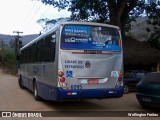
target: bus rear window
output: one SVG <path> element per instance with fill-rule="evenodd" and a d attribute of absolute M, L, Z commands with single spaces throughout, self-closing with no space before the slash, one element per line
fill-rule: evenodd
<path fill-rule="evenodd" d="M 114 28 L 108 27 L 97 26 L 85 25 L 66 25 L 63 27 L 62 34 L 61 39 L 62 37 L 61 44 L 61 49 L 77 49 L 94 50 L 121 50 L 121 44 L 120 46 L 121 41 L 120 40 L 120 36 L 118 30 Z"/>

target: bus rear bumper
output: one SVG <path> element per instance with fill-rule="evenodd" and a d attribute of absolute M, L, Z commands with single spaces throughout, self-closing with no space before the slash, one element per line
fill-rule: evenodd
<path fill-rule="evenodd" d="M 98 99 L 113 98 L 115 98 L 123 96 L 124 91 L 124 87 L 118 87 L 120 88 L 104 89 L 92 89 L 76 90 L 65 90 L 61 88 L 58 88 L 58 98 L 59 100 L 68 99 L 94 99 L 92 98 Z"/>

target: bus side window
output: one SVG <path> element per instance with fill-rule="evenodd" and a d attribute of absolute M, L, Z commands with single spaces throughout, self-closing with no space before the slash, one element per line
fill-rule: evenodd
<path fill-rule="evenodd" d="M 19 61 L 22 65 L 23 61 L 23 57 L 24 55 L 22 50 L 20 54 L 20 59 Z"/>
<path fill-rule="evenodd" d="M 37 45 L 38 49 L 37 50 L 37 62 L 43 62 L 44 60 L 45 53 L 44 52 L 44 47 L 45 49 L 44 44 L 44 39 L 41 39 L 41 40 L 37 42 L 38 47 Z"/>
<path fill-rule="evenodd" d="M 31 47 L 28 47 L 27 50 L 27 63 L 31 63 Z"/>
<path fill-rule="evenodd" d="M 22 59 L 22 63 L 25 63 L 25 50 L 23 50 L 21 54 Z"/>
<path fill-rule="evenodd" d="M 21 51 L 21 53 L 20 58 L 21 56 L 20 60 L 21 58 L 21 63 L 25 63 L 25 50 Z"/>
<path fill-rule="evenodd" d="M 30 60 L 31 58 L 31 63 L 35 63 L 36 61 L 36 53 L 37 47 L 35 42 L 31 47 L 31 55 Z"/>
<path fill-rule="evenodd" d="M 24 63 L 27 63 L 27 49 L 25 49 L 24 54 Z"/>
<path fill-rule="evenodd" d="M 45 55 L 44 54 L 45 60 L 45 62 L 50 62 L 55 60 L 55 38 L 51 37 L 56 35 L 53 35 L 56 33 L 48 35 L 45 39 L 44 49 Z"/>

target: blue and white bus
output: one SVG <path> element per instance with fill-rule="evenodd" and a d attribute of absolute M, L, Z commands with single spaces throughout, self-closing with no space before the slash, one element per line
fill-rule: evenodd
<path fill-rule="evenodd" d="M 20 49 L 20 55 L 18 72 L 18 76 L 19 86 L 22 88 L 27 88 L 33 92 L 36 101 L 41 98 L 54 101 L 60 100 L 81 99 L 91 99 L 95 98 L 99 99 L 110 98 L 114 98 L 123 96 L 123 55 L 122 40 L 119 27 L 115 26 L 104 24 L 88 22 L 66 22 L 58 24 L 51 30 L 43 34 L 26 45 Z"/>

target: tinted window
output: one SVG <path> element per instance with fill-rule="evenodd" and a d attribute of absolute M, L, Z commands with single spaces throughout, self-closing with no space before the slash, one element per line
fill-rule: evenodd
<path fill-rule="evenodd" d="M 44 39 L 41 39 L 41 40 L 37 42 L 37 62 L 43 62 L 44 60 Z"/>
<path fill-rule="evenodd" d="M 141 79 L 145 77 L 145 73 L 136 73 L 136 77 Z"/>
<path fill-rule="evenodd" d="M 44 61 L 47 62 L 54 61 L 55 57 L 55 41 L 56 37 L 55 34 L 50 34 L 52 35 L 48 35 L 45 39 L 44 46 L 44 54 L 45 52 L 44 57 Z"/>
<path fill-rule="evenodd" d="M 25 50 L 21 51 L 20 56 L 20 63 L 24 63 L 25 61 L 24 51 Z"/>
<path fill-rule="evenodd" d="M 126 78 L 133 78 L 133 73 L 125 73 L 124 76 Z"/>
<path fill-rule="evenodd" d="M 41 62 L 45 61 L 46 62 L 50 62 L 55 60 L 55 51 L 56 41 L 55 43 L 56 39 L 56 32 L 52 34 L 51 34 L 40 40 L 36 43 L 32 44 L 32 45 L 21 51 L 21 55 L 20 58 L 21 56 L 20 60 L 21 58 L 21 63 L 30 63 Z"/>
<path fill-rule="evenodd" d="M 21 51 L 20 56 L 20 62 L 22 63 L 26 63 L 26 49 L 25 49 Z"/>
<path fill-rule="evenodd" d="M 29 47 L 25 50 L 27 51 L 26 54 L 27 54 L 26 57 L 26 61 L 27 63 L 31 63 L 31 47 Z"/>
<path fill-rule="evenodd" d="M 32 46 L 31 44 L 31 57 L 30 55 L 31 63 L 37 62 L 36 61 L 37 57 L 36 53 L 37 55 L 37 47 L 35 42 Z"/>
<path fill-rule="evenodd" d="M 148 82 L 160 82 L 160 73 L 151 73 L 147 74 L 147 75 L 143 80 L 143 81 Z"/>

